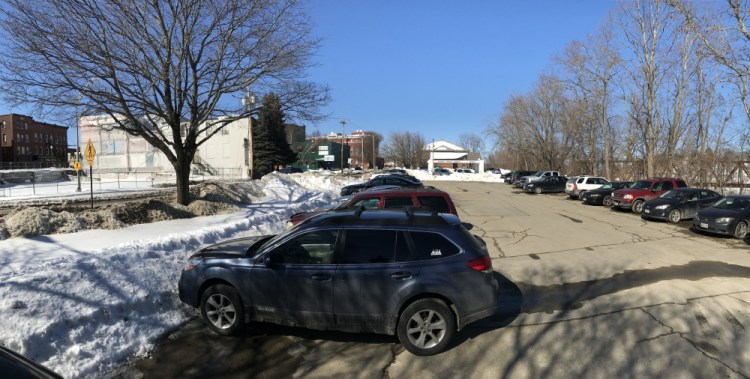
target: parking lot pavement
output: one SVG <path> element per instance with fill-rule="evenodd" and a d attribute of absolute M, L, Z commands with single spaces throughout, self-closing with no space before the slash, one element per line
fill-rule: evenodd
<path fill-rule="evenodd" d="M 151 376 L 203 377 L 208 376 L 239 377 L 258 376 L 390 378 L 429 377 L 532 378 L 673 377 L 750 378 L 750 249 L 744 241 L 695 234 L 688 229 L 689 220 L 676 225 L 641 220 L 637 215 L 582 204 L 563 195 L 530 195 L 500 183 L 434 182 L 435 186 L 451 193 L 463 221 L 474 225 L 472 232 L 486 239 L 501 288 L 499 313 L 462 329 L 450 350 L 433 357 L 415 357 L 401 348 L 394 337 L 310 331 L 298 329 L 264 326 L 239 339 L 206 335 L 208 329 L 196 321 L 161 346 L 149 360 L 141 360 L 131 371 Z"/>

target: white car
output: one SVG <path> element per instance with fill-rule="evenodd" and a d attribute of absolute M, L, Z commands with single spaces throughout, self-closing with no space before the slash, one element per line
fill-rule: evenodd
<path fill-rule="evenodd" d="M 600 188 L 604 185 L 609 183 L 608 180 L 602 177 L 590 176 L 578 176 L 580 177 L 571 178 L 566 184 L 565 192 L 572 198 L 576 198 L 581 199 L 583 194 L 587 191 Z"/>
<path fill-rule="evenodd" d="M 458 168 L 454 170 L 456 171 L 454 172 L 459 173 L 475 173 L 473 169 L 467 168 Z"/>

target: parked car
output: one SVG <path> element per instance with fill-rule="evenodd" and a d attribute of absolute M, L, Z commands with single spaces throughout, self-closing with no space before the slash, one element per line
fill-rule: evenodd
<path fill-rule="evenodd" d="M 576 177 L 572 180 L 568 180 L 566 184 L 565 192 L 572 198 L 580 199 L 583 194 L 588 191 L 600 188 L 601 187 L 609 182 L 608 180 L 602 177 L 592 176 L 587 176 L 585 175 Z"/>
<path fill-rule="evenodd" d="M 0 370 L 2 378 L 26 378 L 30 379 L 34 378 L 45 379 L 62 379 L 62 376 L 34 361 L 5 347 L 0 345 Z"/>
<path fill-rule="evenodd" d="M 344 196 L 351 194 L 370 188 L 378 186 L 387 185 L 416 188 L 419 187 L 424 187 L 421 181 L 412 176 L 404 175 L 396 175 L 390 174 L 388 175 L 380 175 L 369 180 L 361 183 L 344 186 L 341 190 L 339 195 Z"/>
<path fill-rule="evenodd" d="M 408 174 L 406 170 L 404 169 L 393 168 L 391 169 L 387 169 L 383 171 L 383 173 L 398 174 L 402 174 L 406 175 Z"/>
<path fill-rule="evenodd" d="M 513 187 L 521 187 L 520 185 L 516 185 L 516 183 L 520 183 L 521 178 L 525 176 L 532 175 L 538 171 L 518 170 L 520 171 L 514 171 L 511 173 L 510 180 L 506 179 L 506 183 L 513 185 L 515 186 Z"/>
<path fill-rule="evenodd" d="M 628 188 L 620 189 L 613 192 L 611 197 L 614 208 L 629 210 L 636 214 L 642 213 L 644 203 L 670 190 L 677 188 L 683 188 L 688 186 L 683 180 L 678 178 L 649 178 L 637 181 L 634 185 Z"/>
<path fill-rule="evenodd" d="M 715 234 L 733 236 L 738 239 L 744 239 L 747 237 L 750 223 L 750 195 L 734 195 L 725 197 L 719 200 L 713 205 L 700 210 L 693 219 L 693 230 Z"/>
<path fill-rule="evenodd" d="M 585 204 L 598 205 L 603 205 L 608 207 L 612 206 L 611 195 L 615 190 L 632 186 L 635 182 L 627 181 L 615 181 L 604 185 L 597 189 L 587 191 L 579 196 L 580 200 Z"/>
<path fill-rule="evenodd" d="M 537 194 L 550 192 L 564 192 L 567 178 L 563 176 L 546 176 L 537 181 L 533 181 L 524 185 L 523 190 L 530 193 L 532 192 Z"/>
<path fill-rule="evenodd" d="M 295 225 L 307 219 L 322 213 L 349 208 L 363 207 L 367 209 L 386 209 L 397 208 L 401 209 L 408 206 L 457 215 L 457 210 L 448 193 L 433 187 L 415 188 L 390 187 L 386 188 L 379 187 L 374 188 L 341 198 L 344 201 L 338 201 L 335 207 L 325 210 L 296 213 L 290 217 L 289 222 L 291 226 Z"/>
<path fill-rule="evenodd" d="M 498 298 L 498 284 L 493 275 L 492 263 L 483 240 L 469 232 L 455 215 L 426 212 L 362 209 L 333 212 L 319 215 L 279 235 L 236 239 L 203 248 L 190 257 L 183 269 L 178 286 L 181 301 L 199 310 L 208 327 L 218 334 L 233 335 L 240 333 L 247 321 L 259 321 L 317 329 L 395 334 L 406 349 L 416 355 L 433 355 L 445 350 L 457 332 L 470 323 L 494 314 Z"/>
<path fill-rule="evenodd" d="M 525 184 L 541 180 L 543 178 L 553 176 L 560 176 L 560 173 L 557 171 L 539 171 L 531 175 L 523 176 L 520 180 L 520 187 L 524 187 Z M 564 180 L 567 181 L 567 178 Z"/>
<path fill-rule="evenodd" d="M 454 171 L 457 173 L 461 173 L 472 174 L 476 172 L 472 169 L 468 168 L 458 168 Z"/>
<path fill-rule="evenodd" d="M 696 188 L 679 188 L 668 191 L 657 197 L 644 203 L 643 211 L 640 216 L 644 219 L 652 219 L 667 220 L 673 223 L 677 223 L 684 219 L 692 219 L 698 211 L 712 205 L 723 196 L 711 190 Z"/>
<path fill-rule="evenodd" d="M 439 175 L 437 176 L 446 175 L 450 175 L 452 174 L 451 171 L 445 168 L 435 168 L 433 171 L 433 175 Z"/>

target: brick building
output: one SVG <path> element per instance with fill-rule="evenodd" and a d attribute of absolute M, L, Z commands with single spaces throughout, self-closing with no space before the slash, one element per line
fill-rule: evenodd
<path fill-rule="evenodd" d="M 0 115 L 0 147 L 0 164 L 1 168 L 26 167 L 67 167 L 67 154 L 68 150 L 67 127 L 36 121 L 30 116 L 15 114 Z"/>

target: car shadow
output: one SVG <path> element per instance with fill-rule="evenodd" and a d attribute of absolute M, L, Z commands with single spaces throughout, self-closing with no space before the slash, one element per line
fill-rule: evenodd
<path fill-rule="evenodd" d="M 524 297 L 520 288 L 512 281 L 501 273 L 496 271 L 492 274 L 497 281 L 499 286 L 497 306 L 495 312 L 492 316 L 483 319 L 470 324 L 456 334 L 448 350 L 452 349 L 459 346 L 466 341 L 489 331 L 502 328 L 511 324 L 518 316 L 522 312 L 524 301 Z"/>

